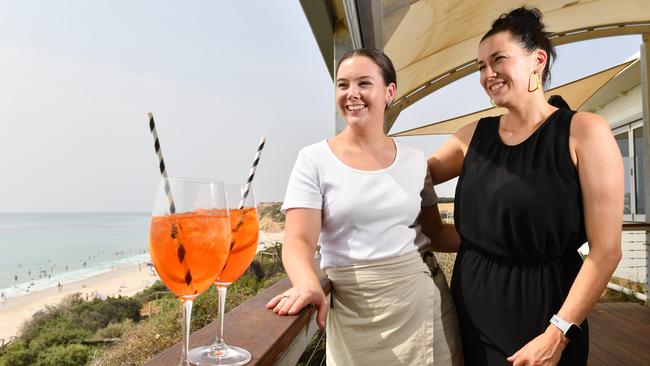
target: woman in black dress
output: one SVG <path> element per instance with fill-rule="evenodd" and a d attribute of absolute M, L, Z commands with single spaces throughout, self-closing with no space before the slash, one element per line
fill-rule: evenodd
<path fill-rule="evenodd" d="M 455 199 L 455 221 L 461 240 L 452 279 L 452 290 L 459 317 L 465 362 L 469 366 L 490 365 L 586 365 L 588 350 L 587 316 L 603 291 L 621 257 L 620 243 L 623 206 L 623 165 L 621 156 L 607 122 L 598 115 L 555 108 L 545 100 L 542 85 L 549 79 L 549 65 L 556 54 L 544 31 L 539 10 L 522 7 L 498 18 L 479 44 L 478 59 L 481 85 L 494 103 L 507 109 L 508 113 L 499 117 L 481 119 L 459 130 L 428 162 L 435 184 L 459 176 Z M 590 253 L 583 262 L 576 251 L 585 241 L 589 241 Z"/>

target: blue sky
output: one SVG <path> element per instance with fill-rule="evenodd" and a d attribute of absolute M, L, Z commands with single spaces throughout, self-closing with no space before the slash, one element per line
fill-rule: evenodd
<path fill-rule="evenodd" d="M 153 112 L 170 176 L 217 177 L 231 182 L 244 181 L 261 135 L 269 138 L 255 179 L 258 198 L 263 201 L 281 201 L 296 153 L 303 146 L 334 135 L 333 86 L 298 1 L 199 1 L 185 2 L 159 1 L 0 1 L 0 200 L 3 212 L 118 211 L 150 211 L 159 175 L 145 113 Z M 553 86 L 565 83 L 621 62 L 639 49 L 640 36 L 596 40 L 560 47 L 558 60 L 553 69 Z M 402 113 L 392 131 L 399 131 L 489 106 L 474 74 L 416 103 Z M 402 138 L 430 154 L 444 141 L 444 137 Z M 453 182 L 438 187 L 439 195 L 453 196 Z"/>

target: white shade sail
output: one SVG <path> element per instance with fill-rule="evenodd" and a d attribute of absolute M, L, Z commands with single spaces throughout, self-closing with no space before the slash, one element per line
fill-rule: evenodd
<path fill-rule="evenodd" d="M 609 82 L 616 82 L 617 77 L 622 76 L 625 70 L 636 67 L 638 70 L 638 60 L 627 62 L 602 71 L 583 78 L 546 91 L 545 94 L 547 98 L 553 95 L 558 95 L 562 96 L 572 109 L 578 110 L 595 94 L 605 86 Z M 486 109 L 458 117 L 442 121 L 436 122 L 420 127 L 392 134 L 391 136 L 409 136 L 442 134 L 452 134 L 462 127 L 472 122 L 484 117 L 501 115 L 507 112 L 504 108 L 495 107 Z"/>
<path fill-rule="evenodd" d="M 385 130 L 389 131 L 401 111 L 427 95 L 476 70 L 475 59 L 480 38 L 490 29 L 492 23 L 498 16 L 524 4 L 541 10 L 553 43 L 557 45 L 583 40 L 617 35 L 650 33 L 650 0 L 411 0 L 300 0 L 329 71 L 333 70 L 334 58 L 346 49 L 363 46 L 383 49 L 392 59 L 396 68 L 399 87 L 396 99 L 388 109 Z"/>

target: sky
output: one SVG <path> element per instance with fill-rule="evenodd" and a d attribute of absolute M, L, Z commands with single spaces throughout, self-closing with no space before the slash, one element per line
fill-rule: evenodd
<path fill-rule="evenodd" d="M 169 176 L 216 178 L 235 183 L 245 181 L 261 136 L 268 138 L 254 182 L 258 201 L 281 201 L 299 148 L 334 135 L 334 112 L 333 85 L 298 1 L 234 1 L 104 0 L 18 1 L 0 0 L 0 212 L 150 212 L 159 180 L 158 164 L 147 122 L 147 112 L 153 112 Z M 639 49 L 641 36 L 626 36 L 583 42 L 559 47 L 551 86 L 560 85 L 622 62 Z M 490 103 L 480 87 L 475 73 L 419 101 L 401 113 L 391 133 L 486 108 Z M 438 149 L 448 136 L 404 137 L 400 141 L 423 149 L 427 155 Z M 453 197 L 455 180 L 437 187 L 439 196 Z"/>

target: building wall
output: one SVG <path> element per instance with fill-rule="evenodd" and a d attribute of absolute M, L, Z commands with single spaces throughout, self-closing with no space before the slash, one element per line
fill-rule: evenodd
<path fill-rule="evenodd" d="M 649 238 L 648 232 L 644 230 L 636 230 L 634 231 L 623 231 L 621 243 L 622 249 L 622 259 L 614 273 L 614 277 L 642 285 L 647 290 L 647 281 Z M 594 112 L 606 118 L 612 130 L 642 118 L 642 93 L 641 86 L 639 85 Z"/>
<path fill-rule="evenodd" d="M 648 245 L 647 240 L 647 232 L 644 230 L 637 230 L 633 231 L 624 231 L 622 235 L 622 258 L 613 276 L 623 279 L 645 285 L 647 276 L 647 249 Z"/>

